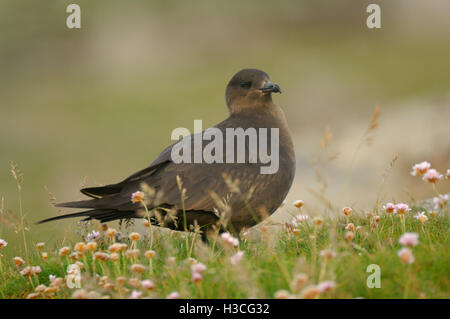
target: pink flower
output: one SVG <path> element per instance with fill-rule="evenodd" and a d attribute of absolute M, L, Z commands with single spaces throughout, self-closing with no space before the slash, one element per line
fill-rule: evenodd
<path fill-rule="evenodd" d="M 239 244 L 239 240 L 231 235 L 229 232 L 226 232 L 221 234 L 221 237 L 225 242 L 226 243 L 235 247 L 237 247 Z"/>
<path fill-rule="evenodd" d="M 130 296 L 130 299 L 137 299 L 141 298 L 142 294 L 142 292 L 134 290 L 133 290 Z"/>
<path fill-rule="evenodd" d="M 87 234 L 86 241 L 90 242 L 91 241 L 95 241 L 99 239 L 100 239 L 100 232 L 93 230 L 92 232 Z"/>
<path fill-rule="evenodd" d="M 33 274 L 35 275 L 39 275 L 41 273 L 41 269 L 40 266 L 33 266 L 31 269 Z"/>
<path fill-rule="evenodd" d="M 178 299 L 179 297 L 179 293 L 176 291 L 175 291 L 171 293 L 165 298 L 170 299 Z"/>
<path fill-rule="evenodd" d="M 244 253 L 243 251 L 239 251 L 234 254 L 234 255 L 230 257 L 230 261 L 232 265 L 235 265 L 241 262 L 242 258 L 243 260 Z"/>
<path fill-rule="evenodd" d="M 450 169 L 447 169 L 446 174 L 446 179 L 450 179 Z"/>
<path fill-rule="evenodd" d="M 195 263 L 191 265 L 191 271 L 194 273 L 201 273 L 206 270 L 207 267 L 202 263 Z"/>
<path fill-rule="evenodd" d="M 417 176 L 425 174 L 430 168 L 431 166 L 432 165 L 428 162 L 424 161 L 424 162 L 416 164 L 412 167 L 411 175 L 413 176 Z"/>
<path fill-rule="evenodd" d="M 0 250 L 8 245 L 8 244 L 5 240 L 1 239 L 0 240 Z"/>
<path fill-rule="evenodd" d="M 410 209 L 408 205 L 403 203 L 398 203 L 400 204 L 395 205 L 395 209 L 396 213 L 400 215 L 404 215 L 410 211 Z"/>
<path fill-rule="evenodd" d="M 333 281 L 324 281 L 320 283 L 319 283 L 317 287 L 320 292 L 321 293 L 328 292 L 332 290 L 336 285 L 337 284 Z"/>
<path fill-rule="evenodd" d="M 412 252 L 411 249 L 404 247 L 398 251 L 398 256 L 401 260 L 403 262 L 407 264 L 411 264 L 414 263 L 415 260 Z"/>
<path fill-rule="evenodd" d="M 395 207 L 396 205 L 392 203 L 387 203 L 387 204 L 383 206 L 383 208 L 385 211 L 385 212 L 390 214 L 394 212 L 396 207 Z"/>
<path fill-rule="evenodd" d="M 196 272 L 192 272 L 192 281 L 196 283 L 201 281 L 203 277 L 202 276 L 200 273 Z"/>
<path fill-rule="evenodd" d="M 305 222 L 309 219 L 309 215 L 299 214 L 297 215 L 292 219 L 292 223 L 295 227 L 298 226 L 298 223 Z"/>
<path fill-rule="evenodd" d="M 404 246 L 413 247 L 417 246 L 418 242 L 418 237 L 420 236 L 416 233 L 410 232 L 405 232 L 399 239 L 399 243 Z"/>
<path fill-rule="evenodd" d="M 442 177 L 444 176 L 434 169 L 429 169 L 423 176 L 423 180 L 426 181 L 428 181 L 430 183 L 435 183 L 442 179 Z"/>
<path fill-rule="evenodd" d="M 131 199 L 132 203 L 142 202 L 144 198 L 145 194 L 143 192 L 139 191 L 132 193 Z"/>
<path fill-rule="evenodd" d="M 141 282 L 142 287 L 148 290 L 152 290 L 155 286 L 153 282 L 150 280 L 145 280 Z"/>

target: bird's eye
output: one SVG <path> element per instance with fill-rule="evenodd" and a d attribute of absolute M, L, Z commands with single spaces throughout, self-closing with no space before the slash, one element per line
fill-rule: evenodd
<path fill-rule="evenodd" d="M 252 83 L 250 82 L 242 82 L 241 84 L 240 82 L 240 87 L 246 89 L 250 88 Z"/>

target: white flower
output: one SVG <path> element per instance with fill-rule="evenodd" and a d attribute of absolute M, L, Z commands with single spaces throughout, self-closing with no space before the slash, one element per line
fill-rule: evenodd
<path fill-rule="evenodd" d="M 387 204 L 383 206 L 383 208 L 385 211 L 385 212 L 390 214 L 394 212 L 396 207 L 396 205 L 392 203 L 387 203 Z"/>
<path fill-rule="evenodd" d="M 414 176 L 422 175 L 426 173 L 431 166 L 431 165 L 429 162 L 425 161 L 424 162 L 416 164 L 412 167 L 411 175 Z"/>
<path fill-rule="evenodd" d="M 86 241 L 95 241 L 99 239 L 100 239 L 100 232 L 94 230 L 86 236 Z"/>
<path fill-rule="evenodd" d="M 418 242 L 418 237 L 420 236 L 416 233 L 410 232 L 405 232 L 399 239 L 399 243 L 404 246 L 413 247 L 417 246 Z"/>
<path fill-rule="evenodd" d="M 415 218 L 421 222 L 422 223 L 426 223 L 424 222 L 428 221 L 428 217 L 425 214 L 425 212 L 421 212 L 417 214 L 413 217 Z"/>
<path fill-rule="evenodd" d="M 144 198 L 145 194 L 143 192 L 139 191 L 132 193 L 131 199 L 132 203 L 142 202 Z"/>
<path fill-rule="evenodd" d="M 8 245 L 8 244 L 4 239 L 0 239 L 0 250 Z"/>
<path fill-rule="evenodd" d="M 167 299 L 178 299 L 179 297 L 179 293 L 176 291 L 172 292 L 167 296 Z"/>
<path fill-rule="evenodd" d="M 403 203 L 398 203 L 400 204 L 395 205 L 395 212 L 400 215 L 404 215 L 410 211 L 411 210 L 408 205 Z"/>

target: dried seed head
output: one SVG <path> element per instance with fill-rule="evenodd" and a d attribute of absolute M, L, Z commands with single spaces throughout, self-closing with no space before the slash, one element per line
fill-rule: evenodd
<path fill-rule="evenodd" d="M 320 227 L 323 223 L 323 219 L 319 217 L 315 217 L 313 220 L 313 222 L 316 227 Z"/>
<path fill-rule="evenodd" d="M 306 299 L 314 299 L 318 298 L 320 294 L 320 290 L 315 286 L 313 285 L 309 285 L 311 286 L 307 286 L 301 293 L 301 298 Z"/>
<path fill-rule="evenodd" d="M 62 247 L 59 251 L 59 255 L 63 257 L 63 256 L 67 256 L 70 253 L 71 249 L 70 247 L 64 246 L 66 247 Z"/>
<path fill-rule="evenodd" d="M 131 199 L 132 203 L 134 203 L 143 202 L 143 201 L 145 194 L 141 191 L 137 191 L 132 194 Z"/>
<path fill-rule="evenodd" d="M 302 273 L 300 273 L 295 276 L 292 283 L 293 290 L 296 292 L 300 291 L 308 281 L 308 277 L 306 274 Z"/>
<path fill-rule="evenodd" d="M 353 210 L 349 207 L 344 207 L 343 210 L 344 215 L 348 217 L 349 216 L 351 215 L 352 211 Z"/>
<path fill-rule="evenodd" d="M 139 233 L 135 232 L 131 233 L 130 233 L 129 237 L 131 241 L 135 242 L 139 240 L 141 236 Z"/>
<path fill-rule="evenodd" d="M 153 250 L 147 250 L 145 253 L 145 257 L 149 259 L 152 259 L 156 254 L 157 253 Z"/>
<path fill-rule="evenodd" d="M 21 257 L 14 257 L 13 260 L 14 264 L 18 267 L 22 266 L 25 262 Z"/>
<path fill-rule="evenodd" d="M 304 201 L 302 200 L 295 200 L 293 203 L 293 204 L 296 208 L 301 209 L 304 205 Z"/>
<path fill-rule="evenodd" d="M 36 244 L 36 246 L 40 252 L 42 252 L 44 248 L 45 244 L 42 242 L 40 242 Z"/>

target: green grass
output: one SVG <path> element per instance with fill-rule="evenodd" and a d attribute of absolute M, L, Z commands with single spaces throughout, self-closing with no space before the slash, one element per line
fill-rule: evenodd
<path fill-rule="evenodd" d="M 315 285 L 325 280 L 335 281 L 336 285 L 332 291 L 320 294 L 319 298 L 450 298 L 448 272 L 450 268 L 448 233 L 449 225 L 448 212 L 440 211 L 423 225 L 412 216 L 418 211 L 422 211 L 422 207 L 414 207 L 405 220 L 406 231 L 419 233 L 419 244 L 412 248 L 415 259 L 414 264 L 404 264 L 396 254 L 401 247 L 398 241 L 404 230 L 398 216 L 392 217 L 382 211 L 379 223 L 374 222 L 372 214 L 353 212 L 348 221 L 359 227 L 352 242 L 345 239 L 347 221 L 343 215 L 338 218 L 324 218 L 322 226 L 316 226 L 312 218 L 298 225 L 298 234 L 284 231 L 283 225 L 271 225 L 264 223 L 246 234 L 237 248 L 226 245 L 220 237 L 211 236 L 207 245 L 191 233 L 186 242 L 184 234 L 153 227 L 154 241 L 150 248 L 150 230 L 146 227 L 135 247 L 140 250 L 139 258 L 129 258 L 122 252 L 118 261 L 93 261 L 93 254 L 87 251 L 77 260 L 83 264 L 81 285 L 85 292 L 96 292 L 95 297 L 128 298 L 133 290 L 142 291 L 142 297 L 164 298 L 173 291 L 178 291 L 181 298 L 272 298 L 283 294 L 278 291 L 285 290 L 293 297 L 302 297 L 302 290 L 296 291 L 292 285 L 293 278 L 300 273 L 307 274 L 309 281 L 306 286 Z M 64 278 L 68 265 L 76 261 L 69 256 L 61 257 L 58 252 L 61 247 L 69 246 L 74 253 L 75 241 L 83 241 L 87 232 L 93 229 L 102 229 L 98 223 L 79 229 L 80 238 L 72 242 L 62 241 L 51 247 L 45 246 L 43 250 L 48 253 L 48 260 L 43 260 L 41 251 L 34 245 L 28 244 L 29 261 L 17 268 L 11 259 L 19 254 L 13 247 L 6 246 L 1 251 L 2 255 L 0 297 L 5 298 L 25 298 L 41 284 L 49 286 L 49 274 Z M 378 264 L 381 269 L 381 288 L 367 288 L 366 281 L 369 274 L 366 270 L 369 264 Z M 68 289 L 64 281 L 53 294 L 40 294 L 38 298 L 67 298 L 77 296 L 76 289 Z M 206 265 L 207 269 L 202 273 L 203 279 L 198 283 L 192 282 L 190 264 L 191 258 Z M 151 279 L 156 287 L 151 291 L 134 287 L 128 283 L 131 278 L 142 280 Z M 29 278 L 19 273 L 26 265 L 41 266 L 41 274 Z M 113 241 L 103 231 L 96 250 L 106 252 Z M 244 258 L 236 265 L 230 264 L 230 257 L 239 250 L 244 251 Z M 330 249 L 337 254 L 332 260 L 326 260 L 319 255 L 322 249 Z M 131 264 L 144 264 L 146 272 L 139 274 L 131 272 Z M 144 256 L 144 252 L 152 248 L 156 252 L 150 267 L 150 260 Z M 101 276 L 107 276 L 107 289 L 99 286 Z M 116 277 L 125 277 L 127 282 L 123 285 L 117 285 Z M 129 248 L 133 245 L 126 236 L 122 241 Z M 121 232 L 127 233 L 126 226 Z"/>

